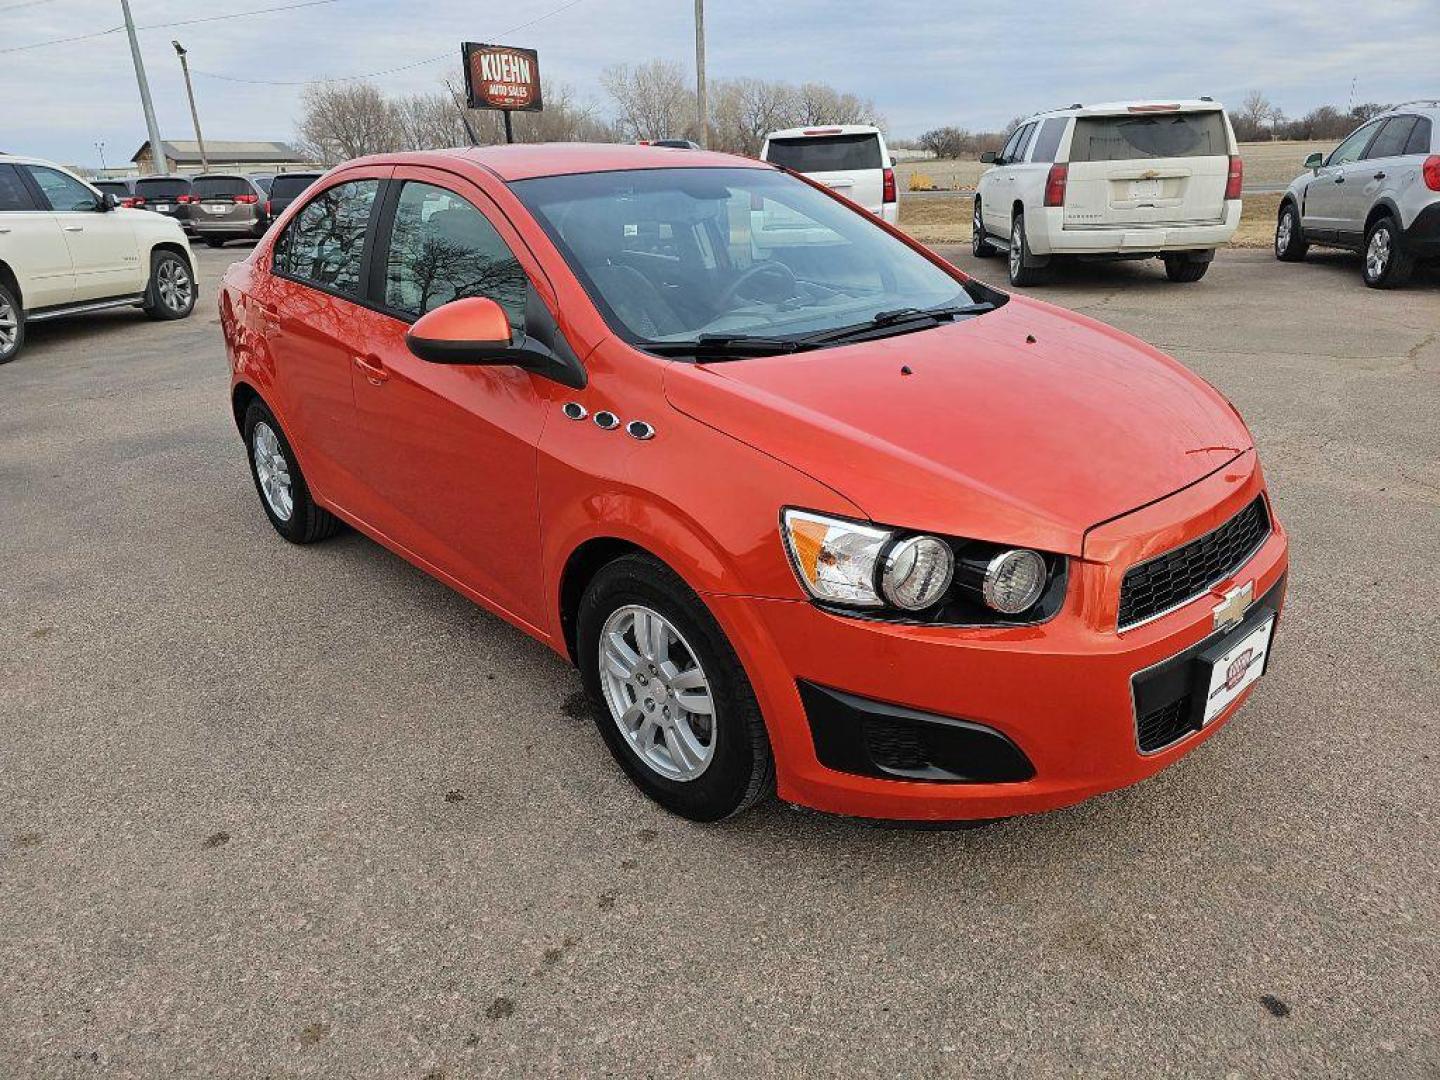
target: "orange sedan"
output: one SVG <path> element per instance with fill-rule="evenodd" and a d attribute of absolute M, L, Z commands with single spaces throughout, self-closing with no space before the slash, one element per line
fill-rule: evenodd
<path fill-rule="evenodd" d="M 987 287 L 827 189 L 767 164 L 726 155 L 652 147 L 560 144 L 385 155 L 349 162 L 317 181 L 224 281 L 219 306 L 232 368 L 232 402 L 265 514 L 286 540 L 309 544 L 351 525 L 574 661 L 596 708 L 596 724 L 619 765 L 650 798 L 691 820 L 720 820 L 767 796 L 855 816 L 937 820 L 985 819 L 1054 808 L 1143 779 L 1197 746 L 1233 716 L 1264 671 L 1284 595 L 1287 550 L 1246 425 L 1214 388 L 1153 348 L 1083 316 Z"/>

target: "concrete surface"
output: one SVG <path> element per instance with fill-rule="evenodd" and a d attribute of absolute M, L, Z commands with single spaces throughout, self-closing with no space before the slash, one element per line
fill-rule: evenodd
<path fill-rule="evenodd" d="M 1070 810 L 969 832 L 893 831 L 771 804 L 721 828 L 694 827 L 656 810 L 619 776 L 582 709 L 577 676 L 553 655 L 357 535 L 303 550 L 279 541 L 262 515 L 229 414 L 213 287 L 222 266 L 244 250 L 199 251 L 206 293 L 191 321 L 154 325 L 131 311 L 33 328 L 27 352 L 0 374 L 0 1077 L 462 1077 L 486 1075 L 1435 1077 L 1440 1074 L 1437 728 L 1440 724 L 1440 289 L 1435 278 L 1393 294 L 1365 290 L 1351 255 L 1280 266 L 1263 252 L 1223 253 L 1203 283 L 1173 287 L 1156 264 L 1091 268 L 1034 292 L 1155 340 L 1231 395 L 1254 429 L 1295 551 L 1289 609 L 1271 672 L 1229 730 L 1156 779 Z M 1003 282 L 1002 265 L 954 253 L 962 266 Z"/>

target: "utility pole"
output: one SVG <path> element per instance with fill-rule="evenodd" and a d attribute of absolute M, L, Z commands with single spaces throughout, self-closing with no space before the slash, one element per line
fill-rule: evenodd
<path fill-rule="evenodd" d="M 165 172 L 165 153 L 155 116 L 134 23 L 128 0 L 120 0 L 146 122 L 148 138 L 150 143 L 152 172 Z"/>
<path fill-rule="evenodd" d="M 696 67 L 697 79 L 697 107 L 699 127 L 699 142 L 702 147 L 708 149 L 708 105 L 706 77 L 704 20 L 704 0 L 695 0 Z"/>
<path fill-rule="evenodd" d="M 197 111 L 190 74 L 188 69 L 187 52 L 177 40 L 171 40 L 181 64 L 186 86 L 203 172 L 209 173 L 208 160 Z"/>
<path fill-rule="evenodd" d="M 102 174 L 108 171 L 104 152 L 105 144 L 102 139 L 94 144 L 98 150 L 101 162 L 101 170 Z"/>

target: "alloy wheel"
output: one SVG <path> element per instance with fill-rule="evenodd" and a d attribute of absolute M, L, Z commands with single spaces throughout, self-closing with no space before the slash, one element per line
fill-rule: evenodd
<path fill-rule="evenodd" d="M 0 355 L 5 355 L 15 347 L 19 334 L 19 322 L 18 317 L 11 303 L 5 297 L 0 297 Z"/>
<path fill-rule="evenodd" d="M 252 455 L 258 480 L 268 506 L 280 521 L 289 521 L 294 511 L 294 496 L 289 467 L 274 430 L 262 420 L 255 425 L 252 436 Z"/>
<path fill-rule="evenodd" d="M 1372 234 L 1366 253 L 1366 271 L 1371 280 L 1378 280 L 1382 278 L 1390 261 L 1392 250 L 1391 236 L 1388 228 L 1382 224 L 1376 228 Z"/>
<path fill-rule="evenodd" d="M 972 222 L 972 252 L 978 254 L 980 249 L 984 242 L 984 236 L 978 195 L 973 201 Z"/>
<path fill-rule="evenodd" d="M 1012 226 L 1010 248 L 1008 256 L 1010 273 L 1012 280 L 1020 275 L 1023 265 L 1022 247 L 1023 243 L 1023 219 L 1017 218 Z"/>
<path fill-rule="evenodd" d="M 1278 223 L 1275 244 L 1277 253 L 1283 255 L 1288 251 L 1293 233 L 1293 215 L 1287 211 L 1281 217 Z"/>
<path fill-rule="evenodd" d="M 181 312 L 187 309 L 191 301 L 193 293 L 193 284 L 188 270 L 182 266 L 178 259 L 168 258 L 162 261 L 157 269 L 156 277 L 157 289 L 161 303 L 171 312 Z"/>
<path fill-rule="evenodd" d="M 611 613 L 600 634 L 599 663 L 603 693 L 612 718 L 632 750 L 649 769 L 669 781 L 691 781 L 703 774 L 713 759 L 715 748 L 715 704 L 710 684 L 695 652 L 676 627 L 661 614 L 643 605 L 626 605 Z"/>

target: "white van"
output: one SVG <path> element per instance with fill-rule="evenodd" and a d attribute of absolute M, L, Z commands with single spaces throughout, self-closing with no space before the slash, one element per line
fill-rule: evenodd
<path fill-rule="evenodd" d="M 803 174 L 844 196 L 890 224 L 898 221 L 898 200 L 892 162 L 883 136 L 877 127 L 865 125 L 842 125 L 779 130 L 767 136 L 761 150 L 760 158 Z"/>
<path fill-rule="evenodd" d="M 1022 122 L 999 153 L 988 152 L 980 159 L 994 164 L 979 180 L 972 218 L 972 249 L 978 257 L 1008 251 L 1010 283 L 1023 286 L 1040 280 L 1053 258 L 1071 256 L 1101 259 L 1162 258 L 1171 281 L 1194 282 L 1204 276 L 1216 248 L 1230 241 L 1240 221 L 1242 166 L 1234 134 L 1223 106 L 1207 98 L 1184 101 L 1138 101 L 1066 108 L 1037 114 Z"/>

